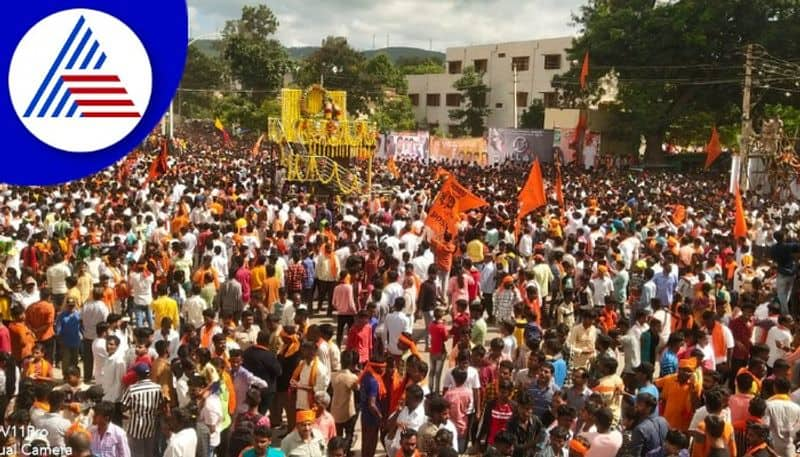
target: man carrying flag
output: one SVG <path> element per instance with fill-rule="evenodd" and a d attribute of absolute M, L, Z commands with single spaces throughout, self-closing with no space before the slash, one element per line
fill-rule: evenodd
<path fill-rule="evenodd" d="M 225 129 L 223 124 L 219 118 L 216 118 L 214 124 L 215 128 L 221 131 L 221 132 L 223 136 L 223 143 L 226 147 L 230 142 L 230 137 L 228 133 Z"/>
<path fill-rule="evenodd" d="M 519 207 L 517 217 L 515 233 L 518 237 L 521 222 L 523 218 L 536 209 L 545 205 L 547 201 L 546 199 L 541 169 L 538 159 L 533 162 L 532 167 L 525 184 L 520 192 L 518 197 Z"/>

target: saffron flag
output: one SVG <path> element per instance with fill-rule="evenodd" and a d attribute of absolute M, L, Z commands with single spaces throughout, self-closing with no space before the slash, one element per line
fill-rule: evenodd
<path fill-rule="evenodd" d="M 674 225 L 678 226 L 684 222 L 686 214 L 686 210 L 685 206 L 680 204 L 676 204 L 673 209 L 672 221 Z"/>
<path fill-rule="evenodd" d="M 565 205 L 563 191 L 563 186 L 561 172 L 560 164 L 556 163 L 556 172 L 554 185 L 559 208 L 563 211 L 561 212 L 565 211 Z"/>
<path fill-rule="evenodd" d="M 442 167 L 438 167 L 435 174 L 434 179 L 436 181 L 438 181 L 443 178 L 446 179 L 450 176 L 450 172 L 445 169 Z"/>
<path fill-rule="evenodd" d="M 517 218 L 519 221 L 528 214 L 538 208 L 546 205 L 546 199 L 544 186 L 541 169 L 538 158 L 533 164 L 525 184 L 518 196 L 519 206 Z"/>
<path fill-rule="evenodd" d="M 252 154 L 253 156 L 257 156 L 260 152 L 261 148 L 261 144 L 265 136 L 266 135 L 262 134 L 259 137 L 252 150 Z"/>
<path fill-rule="evenodd" d="M 451 175 L 445 182 L 436 197 L 428 213 L 425 223 L 434 233 L 440 236 L 447 232 L 454 234 L 456 230 L 459 214 L 470 210 L 488 205 L 488 203 L 461 185 L 456 178 Z"/>
<path fill-rule="evenodd" d="M 393 157 L 389 157 L 387 164 L 387 168 L 394 178 L 399 178 L 400 174 L 399 170 Z"/>
<path fill-rule="evenodd" d="M 168 152 L 168 140 L 164 137 L 161 141 L 161 148 L 159 154 L 151 163 L 148 174 L 147 182 L 148 182 L 156 179 L 168 171 L 168 164 L 167 160 Z"/>
<path fill-rule="evenodd" d="M 219 130 L 220 130 L 223 136 L 223 141 L 224 145 L 226 145 L 230 143 L 230 137 L 228 133 L 225 129 L 223 124 L 219 118 L 216 118 L 214 123 L 214 127 Z"/>
<path fill-rule="evenodd" d="M 711 136 L 709 142 L 706 147 L 707 155 L 705 164 L 705 168 L 708 169 L 713 163 L 721 154 L 721 148 L 719 135 L 717 130 L 715 126 L 712 131 Z"/>
<path fill-rule="evenodd" d="M 589 55 L 588 50 L 585 54 L 580 75 L 580 86 L 582 90 L 585 90 L 587 85 L 587 80 L 589 73 Z"/>
<path fill-rule="evenodd" d="M 733 229 L 733 234 L 736 239 L 744 237 L 747 238 L 748 230 L 744 212 L 744 207 L 739 187 L 737 184 L 735 191 L 735 223 Z"/>

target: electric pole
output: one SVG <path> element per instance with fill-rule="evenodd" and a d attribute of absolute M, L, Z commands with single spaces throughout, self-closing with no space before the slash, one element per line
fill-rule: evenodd
<path fill-rule="evenodd" d="M 742 157 L 741 164 L 740 175 L 738 180 L 742 189 L 747 190 L 749 183 L 749 176 L 750 136 L 752 132 L 751 107 L 752 73 L 753 61 L 753 45 L 749 44 L 746 48 L 745 65 L 745 76 L 743 92 L 742 109 L 742 118 L 740 148 L 740 153 Z"/>
<path fill-rule="evenodd" d="M 513 67 L 513 94 L 514 94 L 513 98 L 514 128 L 517 129 L 518 127 L 518 111 L 517 94 L 518 86 L 517 69 L 515 64 Z"/>

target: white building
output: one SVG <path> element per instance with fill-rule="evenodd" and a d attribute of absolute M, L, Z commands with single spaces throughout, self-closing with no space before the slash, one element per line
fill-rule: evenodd
<path fill-rule="evenodd" d="M 461 95 L 452 84 L 461 77 L 464 69 L 471 66 L 484 74 L 484 82 L 490 89 L 486 105 L 492 110 L 487 120 L 487 127 L 514 127 L 514 104 L 516 103 L 518 117 L 536 99 L 542 99 L 546 107 L 554 106 L 556 96 L 551 84 L 554 75 L 567 72 L 571 65 L 567 58 L 566 49 L 572 45 L 572 36 L 548 39 L 451 48 L 446 49 L 445 74 L 407 75 L 408 91 L 414 109 L 416 120 L 429 128 L 439 127 L 445 132 L 449 132 L 452 125 L 457 124 L 448 118 L 449 111 L 461 105 Z M 514 100 L 514 66 L 517 71 L 517 94 Z"/>

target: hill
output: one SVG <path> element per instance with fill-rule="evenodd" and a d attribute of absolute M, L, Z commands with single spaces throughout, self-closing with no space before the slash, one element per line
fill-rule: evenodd
<path fill-rule="evenodd" d="M 370 59 L 376 55 L 383 54 L 387 55 L 394 64 L 400 59 L 409 59 L 414 60 L 431 59 L 444 62 L 445 54 L 441 52 L 409 47 L 388 47 L 374 50 L 364 50 L 362 52 L 366 58 Z M 220 41 L 218 40 L 201 39 L 194 42 L 193 45 L 200 49 L 204 53 L 212 57 L 219 57 L 221 52 L 219 47 Z M 290 58 L 297 60 L 303 60 L 320 48 L 310 45 L 305 47 L 294 47 L 286 48 Z"/>

